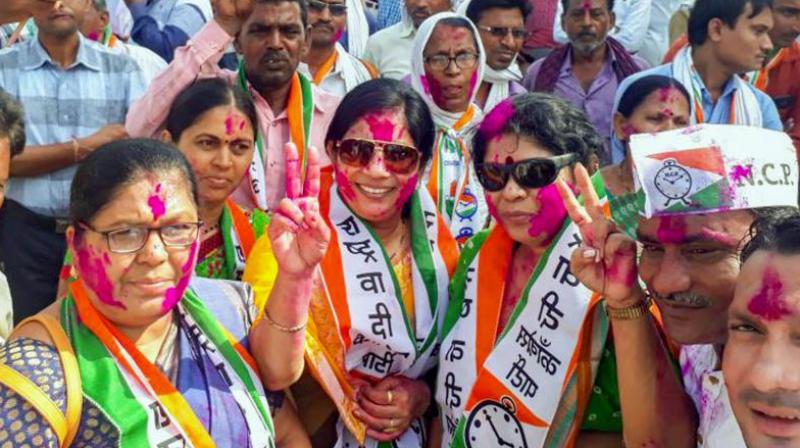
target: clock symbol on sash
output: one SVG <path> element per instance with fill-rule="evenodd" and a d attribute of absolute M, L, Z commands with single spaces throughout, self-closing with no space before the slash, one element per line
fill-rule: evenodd
<path fill-rule="evenodd" d="M 688 206 L 692 203 L 685 198 L 690 194 L 693 182 L 691 175 L 688 170 L 677 164 L 674 159 L 667 159 L 655 175 L 654 184 L 657 190 L 668 199 L 663 206 L 668 207 L 672 201 L 679 201 Z"/>
<path fill-rule="evenodd" d="M 515 404 L 509 397 L 503 397 L 500 402 L 492 400 L 485 400 L 477 404 L 470 414 L 465 426 L 464 439 L 468 448 L 484 448 L 488 446 L 515 448 L 528 448 L 527 441 L 521 424 L 515 415 Z"/>

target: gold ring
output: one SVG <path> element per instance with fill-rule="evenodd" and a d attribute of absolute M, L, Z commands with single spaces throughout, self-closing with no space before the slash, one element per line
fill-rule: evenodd
<path fill-rule="evenodd" d="M 388 404 L 392 404 L 393 402 L 393 394 L 392 390 L 388 390 L 387 392 L 388 396 Z"/>

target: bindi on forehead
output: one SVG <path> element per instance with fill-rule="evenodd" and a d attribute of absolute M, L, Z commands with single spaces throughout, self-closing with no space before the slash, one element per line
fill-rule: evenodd
<path fill-rule="evenodd" d="M 166 212 L 166 207 L 165 203 L 164 194 L 162 190 L 162 184 L 158 183 L 160 184 L 155 185 L 149 197 L 147 202 L 150 209 L 153 217 L 153 221 L 156 221 L 162 217 Z"/>
<path fill-rule="evenodd" d="M 663 244 L 683 244 L 686 240 L 688 224 L 683 216 L 664 216 L 660 220 L 656 235 L 659 242 Z"/>

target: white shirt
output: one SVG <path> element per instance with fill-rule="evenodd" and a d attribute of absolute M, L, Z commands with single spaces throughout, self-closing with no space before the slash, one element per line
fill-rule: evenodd
<path fill-rule="evenodd" d="M 653 66 L 660 65 L 663 58 L 669 48 L 669 24 L 672 16 L 685 2 L 685 0 L 659 0 L 652 3 L 650 22 L 645 39 L 637 54 L 646 60 Z"/>
<path fill-rule="evenodd" d="M 698 448 L 746 448 L 743 436 L 733 413 L 722 373 L 719 369 L 720 361 L 713 345 L 691 345 L 681 347 L 680 362 L 685 388 L 697 408 L 700 421 L 697 436 Z"/>
<path fill-rule="evenodd" d="M 338 56 L 334 66 L 323 79 L 319 87 L 323 90 L 327 92 L 340 97 L 344 97 L 347 93 L 358 85 L 372 79 L 372 75 L 361 60 L 351 55 L 342 48 L 338 43 L 337 48 Z M 298 71 L 304 75 L 309 79 L 314 79 L 307 64 L 302 62 L 298 65 Z"/>
<path fill-rule="evenodd" d="M 118 36 L 124 39 L 129 39 L 133 26 L 134 21 L 131 13 L 124 0 L 107 0 L 107 7 L 109 14 L 113 33 Z"/>
<path fill-rule="evenodd" d="M 118 41 L 112 49 L 129 56 L 137 62 L 141 69 L 148 84 L 162 71 L 168 66 L 165 60 L 150 49 L 131 43 L 127 43 L 122 41 Z"/>
<path fill-rule="evenodd" d="M 12 299 L 5 275 L 0 271 L 0 345 L 4 344 L 5 340 L 7 339 L 13 328 L 13 312 Z"/>
<path fill-rule="evenodd" d="M 371 36 L 368 41 L 363 58 L 374 66 L 383 77 L 401 80 L 411 73 L 411 65 L 413 44 L 416 33 L 415 29 L 401 22 L 379 31 Z"/>
<path fill-rule="evenodd" d="M 616 27 L 609 35 L 621 43 L 629 52 L 634 53 L 639 51 L 647 34 L 650 21 L 652 3 L 664 2 L 673 0 L 631 0 L 616 0 L 613 9 L 616 16 Z M 561 25 L 561 17 L 563 13 L 563 3 L 559 1 L 553 29 L 553 37 L 555 41 L 563 44 L 568 43 L 569 40 Z"/>

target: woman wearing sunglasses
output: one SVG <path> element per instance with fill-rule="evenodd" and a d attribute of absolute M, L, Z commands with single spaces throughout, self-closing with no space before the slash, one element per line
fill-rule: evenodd
<path fill-rule="evenodd" d="M 319 205 L 323 216 L 333 230 L 331 245 L 320 265 L 312 296 L 311 317 L 306 347 L 307 374 L 292 388 L 302 420 L 316 446 L 354 447 L 363 445 L 374 448 L 382 441 L 401 448 L 425 447 L 427 429 L 422 417 L 431 402 L 431 390 L 421 378 L 435 365 L 439 330 L 448 301 L 448 283 L 458 257 L 458 249 L 427 190 L 420 187 L 420 176 L 431 157 L 435 129 L 426 104 L 410 87 L 398 81 L 383 79 L 364 83 L 345 96 L 332 121 L 326 140 L 327 150 L 333 165 L 331 173 L 324 173 Z M 260 289 L 261 275 L 269 261 L 263 259 L 259 240 L 245 270 L 245 278 Z"/>
<path fill-rule="evenodd" d="M 77 279 L 69 285 L 69 294 L 29 320 L 21 322 L 0 354 L 0 396 L 5 408 L 0 415 L 3 443 L 18 446 L 198 446 L 272 447 L 274 429 L 262 382 L 270 389 L 284 388 L 302 365 L 304 325 L 307 318 L 310 283 L 309 278 L 327 248 L 331 232 L 316 211 L 316 198 L 284 199 L 269 229 L 280 272 L 265 318 L 253 323 L 252 298 L 243 287 L 205 279 L 192 279 L 199 243 L 200 220 L 196 180 L 186 159 L 169 145 L 153 140 L 124 140 L 103 146 L 89 156 L 77 170 L 70 197 L 70 226 L 67 231 L 68 244 L 76 258 Z M 316 154 L 309 157 L 309 173 L 320 172 Z M 289 145 L 286 157 L 297 165 L 297 151 Z M 313 185 L 318 175 L 309 174 Z"/>
<path fill-rule="evenodd" d="M 491 214 L 497 225 L 476 235 L 463 249 L 451 286 L 450 303 L 443 328 L 436 392 L 442 422 L 442 447 L 508 446 L 547 447 L 622 445 L 614 358 L 606 349 L 608 323 L 596 296 L 578 282 L 568 269 L 572 248 L 580 243 L 580 230 L 568 217 L 555 183 L 558 178 L 572 184 L 572 166 L 587 163 L 591 155 L 604 147 L 601 139 L 581 111 L 553 96 L 535 93 L 506 99 L 487 115 L 476 136 L 474 147 L 476 172 L 484 189 Z"/>
<path fill-rule="evenodd" d="M 457 241 L 462 245 L 473 235 L 485 226 L 488 215 L 482 192 L 471 168 L 470 144 L 483 115 L 479 107 L 474 104 L 478 89 L 482 82 L 485 62 L 485 54 L 474 24 L 466 18 L 455 13 L 445 12 L 430 16 L 420 27 L 415 38 L 412 64 L 411 85 L 423 98 L 430 108 L 437 130 L 432 165 L 427 182 L 428 188 Z"/>
<path fill-rule="evenodd" d="M 691 103 L 689 93 L 681 83 L 672 77 L 657 75 L 648 75 L 641 77 L 631 77 L 622 82 L 616 94 L 611 136 L 612 159 L 613 163 L 601 170 L 605 191 L 609 201 L 612 219 L 621 230 L 635 240 L 639 214 L 644 208 L 644 196 L 643 192 L 634 193 L 634 186 L 629 141 L 633 134 L 662 132 L 689 126 L 691 114 Z"/>

